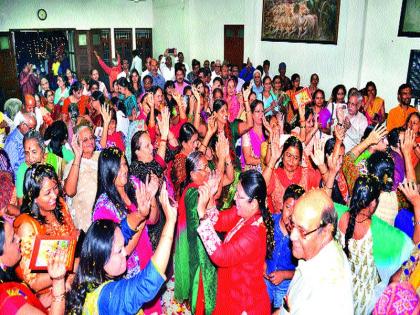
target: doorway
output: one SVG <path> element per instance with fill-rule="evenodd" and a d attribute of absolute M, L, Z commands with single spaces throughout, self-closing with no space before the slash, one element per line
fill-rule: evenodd
<path fill-rule="evenodd" d="M 224 60 L 231 64 L 238 65 L 240 69 L 242 66 L 244 55 L 244 25 L 224 25 Z"/>
<path fill-rule="evenodd" d="M 16 61 L 13 49 L 13 43 L 12 34 L 8 32 L 3 32 L 5 33 L 0 33 L 0 95 L 0 110 L 3 111 L 4 110 L 3 106 L 6 100 L 10 98 L 19 98 L 20 95 L 17 74 Z"/>

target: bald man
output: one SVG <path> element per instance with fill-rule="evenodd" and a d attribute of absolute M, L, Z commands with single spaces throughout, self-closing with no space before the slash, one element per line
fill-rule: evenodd
<path fill-rule="evenodd" d="M 40 108 L 36 106 L 36 102 L 34 96 L 29 94 L 25 94 L 24 97 L 24 104 L 21 109 L 15 116 L 14 121 L 14 126 L 18 126 L 23 119 L 24 112 L 25 113 L 32 113 L 35 115 L 36 123 L 36 129 L 38 132 L 40 127 L 43 122 L 42 114 Z"/>
<path fill-rule="evenodd" d="M 7 136 L 4 148 L 7 153 L 10 160 L 11 165 L 16 175 L 19 165 L 25 161 L 24 149 L 23 144 L 23 137 L 27 132 L 36 128 L 36 120 L 34 114 L 30 113 L 23 113 L 20 121 L 18 121 L 17 127 Z"/>
<path fill-rule="evenodd" d="M 293 255 L 299 260 L 298 265 L 281 309 L 281 314 L 338 314 L 342 315 L 353 314 L 353 302 L 351 272 L 347 258 L 342 249 L 334 239 L 337 223 L 337 214 L 331 199 L 324 190 L 316 189 L 306 193 L 297 201 L 291 222 L 293 227 L 291 234 L 292 248 Z"/>

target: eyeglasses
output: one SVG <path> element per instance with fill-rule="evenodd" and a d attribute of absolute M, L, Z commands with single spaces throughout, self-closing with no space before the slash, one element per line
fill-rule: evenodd
<path fill-rule="evenodd" d="M 327 223 L 322 220 L 321 219 L 320 225 L 316 228 L 312 230 L 307 232 L 303 229 L 295 224 L 290 216 L 290 222 L 292 229 L 292 231 L 295 227 L 299 233 L 300 237 L 303 239 L 305 239 L 311 234 L 326 226 L 327 226 L 328 223 Z"/>
<path fill-rule="evenodd" d="M 27 127 L 30 131 L 34 130 L 36 126 L 31 126 L 25 122 L 22 122 L 23 125 L 27 126 Z"/>

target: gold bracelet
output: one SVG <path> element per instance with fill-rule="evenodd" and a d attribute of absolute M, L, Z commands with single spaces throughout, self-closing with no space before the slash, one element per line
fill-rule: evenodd
<path fill-rule="evenodd" d="M 53 295 L 52 300 L 54 302 L 61 302 L 65 300 L 65 293 L 64 293 L 57 295 Z"/>

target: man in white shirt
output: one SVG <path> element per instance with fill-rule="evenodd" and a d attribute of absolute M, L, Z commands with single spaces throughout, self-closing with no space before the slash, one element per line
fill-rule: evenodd
<path fill-rule="evenodd" d="M 288 292 L 284 299 L 280 314 L 284 315 L 288 314 L 299 315 L 313 314 L 332 315 L 353 315 L 353 301 L 351 271 L 347 258 L 342 249 L 334 239 L 334 235 L 337 227 L 337 214 L 331 199 L 323 189 L 315 189 L 307 192 L 297 200 L 291 221 L 293 228 L 290 236 L 292 243 L 293 256 L 299 260 L 297 268 L 290 284 Z"/>
<path fill-rule="evenodd" d="M 263 65 L 263 69 L 262 78 L 266 77 L 264 76 L 269 76 L 272 80 L 274 76 L 273 72 L 270 71 L 270 61 L 268 60 L 264 60 Z"/>
<path fill-rule="evenodd" d="M 125 78 L 129 81 L 130 81 L 129 64 L 128 60 L 127 59 L 123 59 L 122 66 L 122 70 L 124 70 L 117 75 L 117 79 L 124 77 Z"/>
<path fill-rule="evenodd" d="M 172 59 L 167 52 L 167 50 L 166 49 L 165 53 L 160 62 L 160 69 L 161 73 L 167 82 L 169 80 L 175 81 L 175 70 L 172 64 Z"/>
<path fill-rule="evenodd" d="M 144 70 L 141 75 L 141 79 L 143 82 L 143 78 L 147 75 L 151 75 L 151 67 L 150 63 L 152 59 L 151 57 L 147 57 L 146 59 L 146 63 L 145 64 L 146 67 L 145 72 Z"/>
<path fill-rule="evenodd" d="M 213 82 L 214 78 L 219 77 L 221 77 L 221 62 L 220 60 L 216 60 L 214 65 L 214 69 L 213 73 L 212 71 L 211 82 Z"/>
<path fill-rule="evenodd" d="M 360 92 L 357 91 L 350 93 L 347 105 L 347 112 L 342 108 L 337 108 L 337 114 L 338 124 L 344 125 L 346 132 L 343 142 L 345 146 L 345 152 L 349 152 L 352 148 L 359 144 L 363 135 L 368 124 L 367 118 L 361 113 L 359 111 L 363 98 Z"/>
<path fill-rule="evenodd" d="M 136 69 L 137 70 L 139 74 L 141 74 L 143 70 L 142 69 L 142 60 L 139 55 L 139 53 L 137 49 L 136 49 L 132 51 L 132 57 L 133 55 L 132 63 L 130 68 L 130 72 L 134 69 Z"/>
<path fill-rule="evenodd" d="M 184 65 L 185 69 L 185 73 L 188 74 L 190 71 L 190 69 L 187 63 L 184 63 L 184 56 L 182 52 L 177 52 L 176 48 L 174 52 L 175 59 L 175 63 L 179 63 L 178 62 Z"/>

